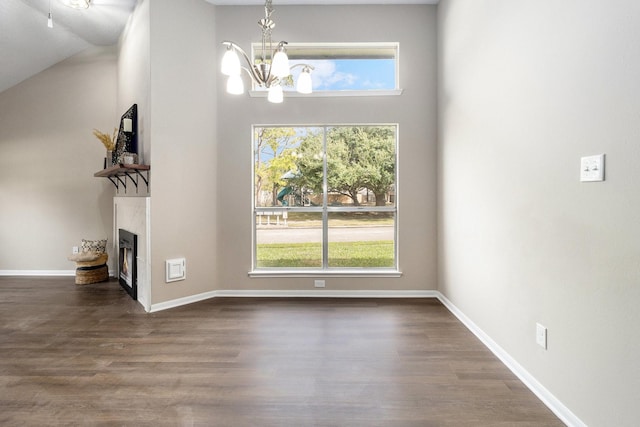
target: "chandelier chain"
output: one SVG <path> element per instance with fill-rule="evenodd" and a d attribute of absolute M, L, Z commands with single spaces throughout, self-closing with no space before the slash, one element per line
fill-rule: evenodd
<path fill-rule="evenodd" d="M 270 19 L 271 15 L 273 12 L 272 0 L 266 0 L 265 3 L 265 15 L 267 19 Z"/>
<path fill-rule="evenodd" d="M 302 67 L 298 80 L 296 89 L 300 93 L 307 94 L 312 93 L 312 83 L 310 74 L 314 67 L 307 64 L 297 64 L 290 66 L 286 51 L 287 41 L 281 41 L 274 47 L 272 40 L 272 30 L 276 26 L 272 18 L 273 11 L 272 0 L 265 0 L 265 16 L 257 22 L 262 29 L 262 38 L 260 59 L 257 52 L 252 53 L 254 60 L 239 46 L 230 40 L 222 42 L 227 48 L 222 61 L 222 73 L 230 77 L 227 82 L 227 93 L 240 94 L 244 92 L 244 87 L 240 75 L 242 70 L 246 71 L 256 85 L 268 89 L 268 102 L 281 103 L 283 99 L 283 92 L 282 85 L 288 85 L 292 79 L 291 68 Z M 238 54 L 242 56 L 247 63 L 247 67 L 241 66 Z"/>
<path fill-rule="evenodd" d="M 264 64 L 266 60 L 266 53 L 267 49 L 272 51 L 272 31 L 275 26 L 274 22 L 271 18 L 273 11 L 272 0 L 265 0 L 265 17 L 258 22 L 262 29 L 262 47 L 261 58 Z"/>

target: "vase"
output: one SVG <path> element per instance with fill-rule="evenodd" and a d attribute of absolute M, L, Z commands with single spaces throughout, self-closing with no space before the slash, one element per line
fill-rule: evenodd
<path fill-rule="evenodd" d="M 111 150 L 107 150 L 106 155 L 106 168 L 111 168 L 109 167 L 113 166 L 113 151 Z"/>

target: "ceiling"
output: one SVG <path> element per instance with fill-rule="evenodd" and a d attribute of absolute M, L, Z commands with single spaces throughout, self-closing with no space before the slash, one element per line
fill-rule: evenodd
<path fill-rule="evenodd" d="M 75 10 L 64 5 L 58 0 L 0 0 L 0 92 L 91 46 L 106 46 L 115 44 L 138 0 L 92 0 L 91 7 L 85 10 Z M 47 28 L 47 19 L 50 5 L 54 24 L 53 28 Z"/>
<path fill-rule="evenodd" d="M 368 5 L 379 4 L 395 5 L 406 4 L 438 4 L 439 0 L 273 0 L 274 6 L 274 10 L 279 5 L 357 5 L 370 4 Z M 206 1 L 215 5 L 264 5 L 264 0 L 206 0 Z"/>
<path fill-rule="evenodd" d="M 90 8 L 83 10 L 76 10 L 63 5 L 59 0 L 0 0 L 0 93 L 51 66 L 92 46 L 107 46 L 116 44 L 138 0 L 92 0 Z M 274 0 L 274 9 L 278 5 L 325 5 L 348 4 L 437 4 L 439 0 Z M 214 5 L 263 5 L 265 0 L 205 0 Z M 53 28 L 46 27 L 50 4 L 54 24 Z"/>

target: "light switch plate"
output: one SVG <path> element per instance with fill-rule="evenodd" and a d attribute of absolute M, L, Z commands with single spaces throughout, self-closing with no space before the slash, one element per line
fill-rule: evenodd
<path fill-rule="evenodd" d="M 172 259 L 166 260 L 166 281 L 167 283 L 181 280 L 185 280 L 186 276 L 186 258 L 178 258 L 176 259 Z"/>
<path fill-rule="evenodd" d="M 596 155 L 584 157 L 581 158 L 580 173 L 580 180 L 583 182 L 604 181 L 605 162 L 605 158 L 604 154 L 599 154 L 601 155 Z"/>
<path fill-rule="evenodd" d="M 536 343 L 540 346 L 546 350 L 547 348 L 547 328 L 542 325 L 538 322 L 536 325 Z"/>

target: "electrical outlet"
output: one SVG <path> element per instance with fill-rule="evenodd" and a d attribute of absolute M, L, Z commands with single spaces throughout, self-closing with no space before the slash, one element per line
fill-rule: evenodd
<path fill-rule="evenodd" d="M 78 254 L 79 252 L 79 247 L 77 246 L 73 246 L 72 249 L 72 253 L 74 254 Z"/>
<path fill-rule="evenodd" d="M 319 288 L 324 288 L 325 286 L 325 280 L 315 280 L 314 283 L 314 287 Z"/>
<path fill-rule="evenodd" d="M 546 350 L 547 348 L 547 328 L 542 325 L 538 323 L 536 325 L 536 343 Z"/>

